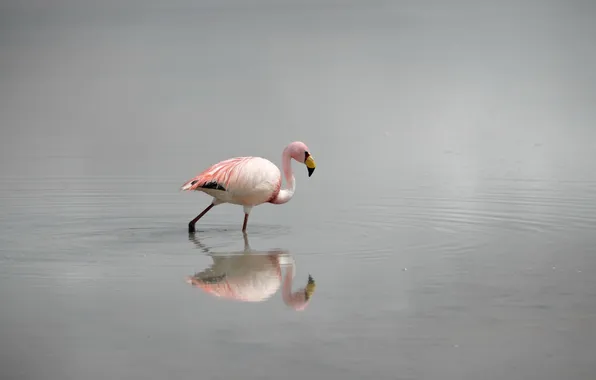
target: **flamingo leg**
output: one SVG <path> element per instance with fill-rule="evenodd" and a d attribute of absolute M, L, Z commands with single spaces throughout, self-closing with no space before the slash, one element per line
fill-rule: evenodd
<path fill-rule="evenodd" d="M 196 232 L 195 231 L 195 226 L 196 222 L 208 212 L 215 204 L 211 203 L 207 208 L 203 210 L 200 214 L 191 221 L 190 221 L 188 226 L 189 232 L 190 233 Z"/>
<path fill-rule="evenodd" d="M 246 232 L 247 223 L 249 214 L 245 213 L 244 221 L 243 223 L 242 232 Z"/>

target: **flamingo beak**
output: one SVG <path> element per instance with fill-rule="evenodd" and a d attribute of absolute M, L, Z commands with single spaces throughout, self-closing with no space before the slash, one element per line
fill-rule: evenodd
<path fill-rule="evenodd" d="M 316 167 L 316 164 L 312 156 L 307 152 L 305 153 L 306 157 L 304 162 L 307 168 L 308 172 L 308 176 L 310 177 L 313 173 Z"/>
<path fill-rule="evenodd" d="M 309 301 L 312 296 L 313 295 L 316 288 L 316 284 L 314 280 L 310 274 L 309 274 L 307 287 L 306 285 L 305 290 L 305 297 L 306 301 Z"/>

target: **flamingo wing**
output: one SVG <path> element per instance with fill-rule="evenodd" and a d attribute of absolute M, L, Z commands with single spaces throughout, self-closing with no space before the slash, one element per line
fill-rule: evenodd
<path fill-rule="evenodd" d="M 208 189 L 226 191 L 230 181 L 236 171 L 239 167 L 239 165 L 251 159 L 253 157 L 236 157 L 216 163 L 182 185 L 181 190 L 186 191 Z"/>

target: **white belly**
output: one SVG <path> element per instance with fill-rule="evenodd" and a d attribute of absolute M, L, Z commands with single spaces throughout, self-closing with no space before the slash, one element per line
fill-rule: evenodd
<path fill-rule="evenodd" d="M 250 160 L 240 163 L 237 169 L 230 177 L 226 187 L 226 191 L 210 189 L 203 189 L 204 192 L 214 197 L 222 202 L 240 205 L 253 206 L 267 202 L 279 187 L 281 174 L 277 166 L 268 160 L 259 157 L 255 157 Z"/>

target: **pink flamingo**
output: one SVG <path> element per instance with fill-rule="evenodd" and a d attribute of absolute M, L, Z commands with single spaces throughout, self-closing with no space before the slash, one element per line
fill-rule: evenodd
<path fill-rule="evenodd" d="M 315 170 L 316 164 L 307 147 L 303 142 L 296 141 L 291 143 L 283 150 L 282 159 L 282 166 L 287 185 L 287 189 L 281 189 L 281 174 L 277 166 L 267 159 L 259 157 L 236 157 L 216 163 L 182 185 L 181 191 L 201 191 L 213 197 L 212 203 L 197 216 L 189 222 L 189 232 L 194 232 L 196 222 L 200 219 L 214 206 L 225 203 L 240 205 L 244 207 L 244 219 L 242 231 L 246 231 L 248 217 L 253 207 L 264 203 L 283 204 L 291 200 L 295 191 L 295 179 L 291 165 L 291 158 L 306 165 L 309 178 Z"/>
<path fill-rule="evenodd" d="M 309 274 L 306 286 L 292 293 L 292 284 L 295 273 L 295 263 L 291 256 L 287 253 L 280 251 L 256 252 L 250 248 L 246 234 L 244 234 L 244 241 L 245 247 L 243 252 L 232 252 L 220 254 L 209 253 L 213 260 L 211 267 L 186 278 L 188 283 L 201 289 L 212 296 L 244 302 L 262 302 L 270 298 L 281 287 L 282 299 L 286 305 L 298 311 L 304 310 L 309 303 L 316 288 L 315 280 Z M 192 234 L 194 243 L 206 252 L 210 252 Z M 282 266 L 286 267 L 285 277 L 282 282 Z"/>

